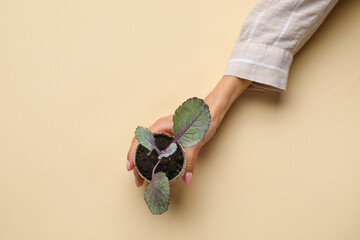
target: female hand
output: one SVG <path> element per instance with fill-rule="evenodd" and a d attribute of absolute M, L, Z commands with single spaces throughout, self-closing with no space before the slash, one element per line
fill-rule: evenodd
<path fill-rule="evenodd" d="M 224 76 L 214 89 L 204 100 L 209 106 L 211 117 L 210 126 L 203 139 L 195 146 L 185 149 L 186 164 L 185 173 L 183 177 L 184 182 L 188 184 L 192 183 L 194 168 L 196 159 L 200 150 L 208 140 L 212 138 L 223 119 L 226 113 L 232 104 L 243 91 L 248 87 L 251 82 L 247 80 L 241 79 L 231 76 Z M 154 133 L 166 133 L 173 136 L 173 126 L 172 115 L 158 119 L 154 124 L 152 124 L 148 129 Z M 135 178 L 135 184 L 139 187 L 143 185 L 143 179 L 139 174 L 137 170 L 134 166 L 134 153 L 138 144 L 139 144 L 135 137 L 134 137 L 127 155 L 127 167 L 128 171 L 134 170 L 133 171 Z"/>

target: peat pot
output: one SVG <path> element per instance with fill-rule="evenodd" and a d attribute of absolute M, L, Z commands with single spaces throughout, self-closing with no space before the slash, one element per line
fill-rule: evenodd
<path fill-rule="evenodd" d="M 183 146 L 177 142 L 177 150 L 173 154 L 168 157 L 162 157 L 160 164 L 156 167 L 155 173 L 160 172 L 164 172 L 168 178 L 171 184 L 178 179 L 184 174 L 186 165 L 185 152 Z M 134 159 L 135 166 L 138 171 L 140 176 L 150 183 L 152 176 L 152 171 L 154 167 L 158 161 L 158 153 L 154 150 L 150 152 L 149 150 L 140 144 L 136 148 Z M 174 138 L 164 133 L 160 134 L 154 134 L 155 140 L 155 144 L 160 151 L 165 150 L 169 146 L 173 139 Z"/>

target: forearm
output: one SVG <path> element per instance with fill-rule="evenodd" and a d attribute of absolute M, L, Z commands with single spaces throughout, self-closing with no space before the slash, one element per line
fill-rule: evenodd
<path fill-rule="evenodd" d="M 225 115 L 233 103 L 248 86 L 250 85 L 251 81 L 243 79 L 238 78 L 233 76 L 225 75 L 219 82 L 217 85 L 204 100 L 209 105 L 210 111 L 212 117 L 211 124 L 215 129 L 219 126 L 223 119 Z"/>

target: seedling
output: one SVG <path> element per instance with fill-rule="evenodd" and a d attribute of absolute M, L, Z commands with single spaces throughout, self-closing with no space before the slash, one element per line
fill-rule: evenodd
<path fill-rule="evenodd" d="M 162 158 L 171 156 L 177 149 L 177 143 L 180 143 L 185 148 L 194 146 L 202 140 L 209 127 L 211 117 L 208 105 L 201 99 L 195 97 L 187 100 L 180 106 L 178 107 L 173 116 L 173 121 L 174 139 L 165 150 L 159 150 L 155 143 L 155 139 L 153 133 L 146 128 L 137 126 L 135 135 L 140 144 L 149 150 L 149 155 L 154 149 L 158 155 L 158 161 L 152 170 L 152 178 L 144 193 L 144 198 L 152 214 L 160 214 L 166 211 L 168 208 L 170 196 L 170 191 L 169 180 L 165 173 L 160 171 L 160 172 L 155 173 L 156 168 L 160 163 Z"/>

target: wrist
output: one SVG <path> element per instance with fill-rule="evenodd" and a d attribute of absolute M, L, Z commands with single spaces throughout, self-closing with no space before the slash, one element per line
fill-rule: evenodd
<path fill-rule="evenodd" d="M 232 104 L 249 85 L 250 85 L 251 81 L 243 79 L 228 75 L 224 75 L 217 85 L 204 100 L 209 105 L 210 111 L 212 117 L 211 124 L 212 125 L 217 128 L 220 124 L 223 118 L 228 110 Z"/>

